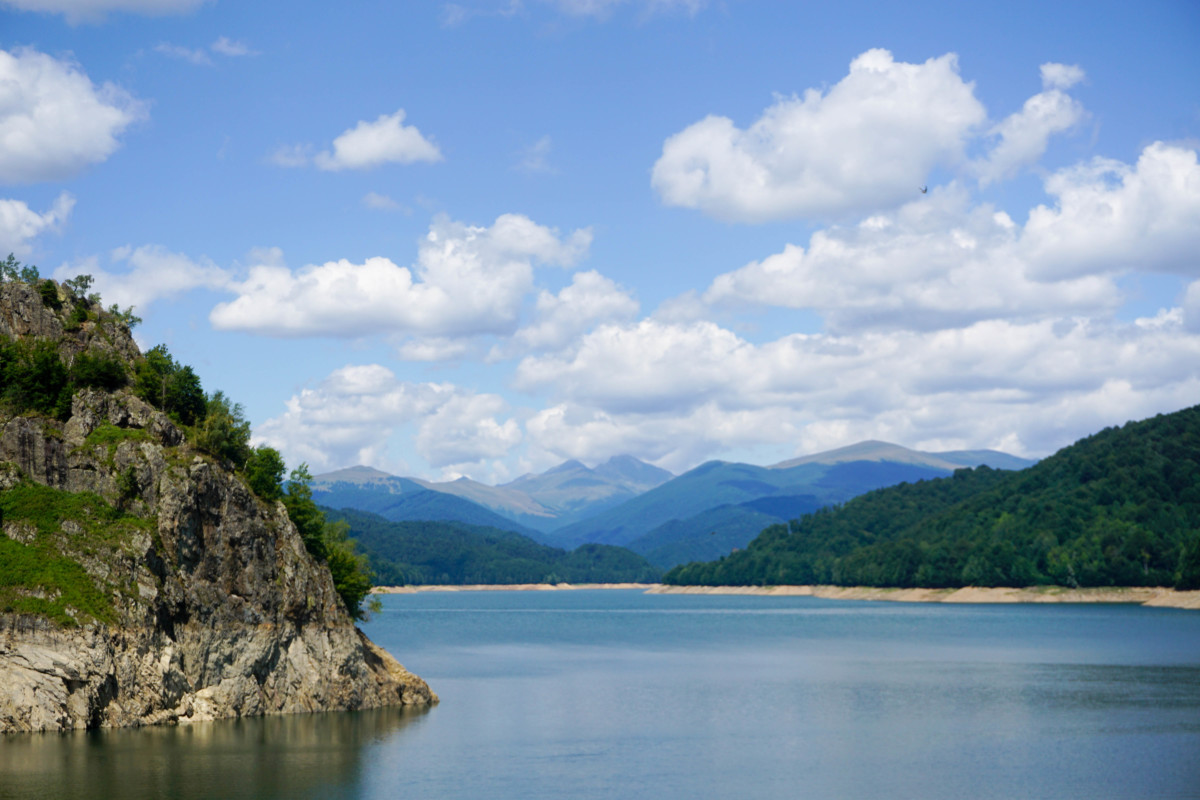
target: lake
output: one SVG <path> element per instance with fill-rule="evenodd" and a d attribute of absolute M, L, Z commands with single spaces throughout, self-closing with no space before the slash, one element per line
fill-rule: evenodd
<path fill-rule="evenodd" d="M 817 598 L 653 595 L 623 590 L 574 591 L 426 593 L 382 596 L 383 610 L 364 630 L 433 686 L 443 702 L 430 710 L 307 715 L 164 728 L 0 737 L 0 797 L 457 798 L 1014 798 L 1200 798 L 1200 613 L 1110 605 L 954 605 L 830 601 Z"/>

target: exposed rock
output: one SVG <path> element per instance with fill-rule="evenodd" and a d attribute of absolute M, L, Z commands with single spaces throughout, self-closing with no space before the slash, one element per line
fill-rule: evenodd
<path fill-rule="evenodd" d="M 80 624 L 65 627 L 37 615 L 0 614 L 0 731 L 35 731 L 193 721 L 244 715 L 361 708 L 437 702 L 428 686 L 361 634 L 342 604 L 327 569 L 311 558 L 281 503 L 264 504 L 235 475 L 189 446 L 172 420 L 128 392 L 78 391 L 66 422 L 32 416 L 0 416 L 0 491 L 11 491 L 26 481 L 73 493 L 92 492 L 127 515 L 96 539 L 81 522 L 64 518 L 51 536 L 59 552 L 68 555 L 112 601 L 110 619 L 98 619 L 69 608 Z M 30 286 L 8 282 L 0 287 L 0 334 L 54 338 L 65 355 L 98 348 L 127 355 L 138 352 L 123 324 L 89 321 L 70 333 Z M 25 520 L 3 521 L 3 536 L 24 546 L 46 534 Z M 89 436 L 105 424 L 129 433 L 118 442 L 89 443 Z"/>

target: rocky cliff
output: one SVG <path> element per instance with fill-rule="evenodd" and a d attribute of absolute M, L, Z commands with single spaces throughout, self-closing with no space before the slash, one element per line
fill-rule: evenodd
<path fill-rule="evenodd" d="M 53 415 L 0 409 L 0 694 L 0 731 L 31 731 L 192 721 L 246 715 L 436 703 L 431 689 L 358 631 L 336 592 L 328 570 L 310 556 L 282 504 L 261 501 L 226 465 L 192 447 L 173 421 L 123 387 L 110 392 L 87 387 L 74 392 L 68 410 Z M 53 283 L 57 298 L 21 282 L 0 283 L 0 333 L 4 341 L 49 342 L 66 366 L 83 354 L 117 356 L 131 371 L 141 355 L 122 321 Z"/>

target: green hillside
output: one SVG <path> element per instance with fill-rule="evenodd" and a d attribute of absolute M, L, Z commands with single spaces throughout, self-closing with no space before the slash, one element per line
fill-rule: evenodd
<path fill-rule="evenodd" d="M 367 556 L 377 583 L 383 585 L 569 583 L 653 582 L 661 572 L 640 556 L 624 548 L 595 544 L 584 545 L 571 552 L 544 545 L 512 531 L 476 526 L 454 521 L 390 521 L 378 515 L 346 509 L 336 511 L 325 509 L 328 520 L 346 520 L 360 551 Z"/>
<path fill-rule="evenodd" d="M 883 489 L 762 532 L 746 549 L 714 562 L 677 567 L 664 576 L 664 582 L 689 585 L 753 585 L 820 584 L 915 587 L 1066 585 L 1071 586 L 1162 585 L 1200 589 L 1200 410 L 1200 406 L 1102 431 L 1021 472 L 1001 472 L 984 467 L 956 471 L 952 477 Z"/>

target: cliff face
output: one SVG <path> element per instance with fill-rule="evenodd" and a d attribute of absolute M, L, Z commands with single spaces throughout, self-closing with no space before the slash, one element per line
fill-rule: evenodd
<path fill-rule="evenodd" d="M 213 458 L 192 449 L 169 418 L 124 389 L 113 392 L 85 389 L 75 392 L 67 420 L 0 412 L 0 496 L 5 502 L 0 570 L 0 584 L 10 601 L 0 600 L 0 732 L 149 724 L 259 714 L 360 708 L 437 702 L 429 687 L 357 630 L 335 590 L 328 570 L 311 559 L 281 503 L 266 504 Z M 48 308 L 34 288 L 18 283 L 0 284 L 0 335 L 48 339 L 68 365 L 80 352 L 116 353 L 131 366 L 139 354 L 125 326 L 107 314 L 64 331 L 65 311 Z M 21 563 L 35 576 L 53 574 L 53 580 L 20 576 Z"/>

